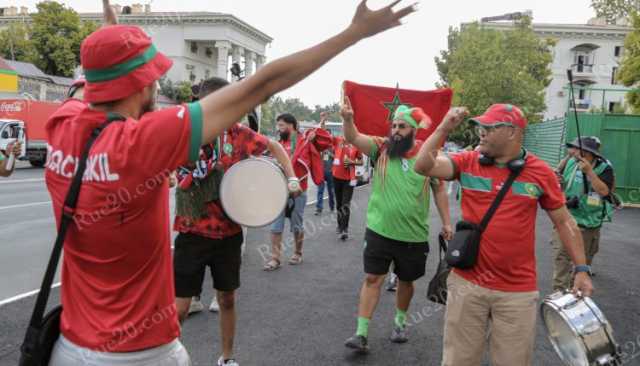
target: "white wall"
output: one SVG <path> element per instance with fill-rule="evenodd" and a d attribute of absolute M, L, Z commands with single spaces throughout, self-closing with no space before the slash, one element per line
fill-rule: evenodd
<path fill-rule="evenodd" d="M 622 85 L 611 85 L 613 67 L 618 65 L 620 59 L 614 57 L 614 47 L 623 45 L 623 40 L 609 40 L 585 37 L 585 38 L 560 39 L 553 50 L 554 58 L 552 65 L 553 80 L 547 89 L 545 100 L 547 105 L 547 110 L 545 114 L 545 119 L 549 119 L 563 116 L 567 109 L 568 95 L 566 90 L 563 96 L 559 96 L 558 92 L 563 91 L 568 84 L 568 80 L 566 72 L 575 62 L 575 52 L 570 49 L 584 43 L 591 43 L 601 46 L 592 52 L 593 74 L 589 79 L 595 81 L 591 88 L 599 88 L 622 89 Z M 602 92 L 591 91 L 586 93 L 586 98 L 591 100 L 594 106 L 600 108 L 602 104 Z M 610 101 L 623 101 L 624 93 L 605 92 L 605 108 L 608 108 Z M 575 89 L 577 100 L 579 92 Z M 576 80 L 576 74 L 574 70 L 574 80 Z"/>

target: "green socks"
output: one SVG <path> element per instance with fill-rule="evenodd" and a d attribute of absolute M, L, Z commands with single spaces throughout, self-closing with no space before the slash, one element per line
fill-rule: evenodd
<path fill-rule="evenodd" d="M 360 317 L 358 317 L 357 322 L 357 328 L 356 335 L 365 337 L 365 339 L 368 335 L 368 329 L 370 320 L 366 318 Z"/>
<path fill-rule="evenodd" d="M 406 312 L 396 308 L 395 323 L 395 325 L 402 328 L 405 326 L 406 320 Z"/>

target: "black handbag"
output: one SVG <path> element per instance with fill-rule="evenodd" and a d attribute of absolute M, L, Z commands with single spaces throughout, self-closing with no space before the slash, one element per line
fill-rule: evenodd
<path fill-rule="evenodd" d="M 33 311 L 21 349 L 20 366 L 48 366 L 54 346 L 60 335 L 60 319 L 62 311 L 61 305 L 55 307 L 44 316 L 44 313 L 59 260 L 68 227 L 73 221 L 73 217 L 77 203 L 83 176 L 86 169 L 88 155 L 91 147 L 99 135 L 111 122 L 126 119 L 116 113 L 109 113 L 106 122 L 93 130 L 81 156 L 76 174 L 73 179 L 66 197 L 62 212 L 58 233 Z"/>
<path fill-rule="evenodd" d="M 456 224 L 456 231 L 452 240 L 450 241 L 446 256 L 446 261 L 450 266 L 461 269 L 467 269 L 471 268 L 475 265 L 478 256 L 481 237 L 489 222 L 516 178 L 522 170 L 522 166 L 511 169 L 509 177 L 497 195 L 491 206 L 485 214 L 480 225 L 462 220 Z"/>
<path fill-rule="evenodd" d="M 447 244 L 442 234 L 439 234 L 438 238 L 439 240 L 439 262 L 437 267 L 437 271 L 429 283 L 427 291 L 427 299 L 436 303 L 446 305 L 447 297 L 447 279 L 451 270 L 451 268 L 445 260 L 445 254 L 447 251 Z"/>

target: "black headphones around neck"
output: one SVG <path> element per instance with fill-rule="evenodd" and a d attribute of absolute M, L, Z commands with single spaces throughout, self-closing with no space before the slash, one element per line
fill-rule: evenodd
<path fill-rule="evenodd" d="M 522 148 L 521 155 L 517 158 L 510 161 L 506 164 L 507 168 L 512 172 L 520 172 L 524 167 L 526 163 L 527 154 L 528 154 L 526 149 Z M 480 165 L 485 166 L 491 166 L 496 164 L 494 157 L 483 155 L 485 154 L 479 154 L 479 161 Z"/>

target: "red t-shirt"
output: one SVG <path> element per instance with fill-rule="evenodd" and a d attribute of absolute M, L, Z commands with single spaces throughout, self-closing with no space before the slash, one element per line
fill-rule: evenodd
<path fill-rule="evenodd" d="M 184 233 L 191 233 L 214 239 L 219 239 L 231 236 L 241 232 L 241 226 L 229 219 L 224 212 L 220 200 L 207 203 L 207 213 L 208 217 L 194 221 L 186 217 L 176 216 L 174 222 L 174 230 Z M 269 141 L 268 138 L 255 132 L 249 128 L 241 124 L 236 124 L 226 133 L 218 139 L 223 147 L 227 144 L 233 147 L 230 153 L 223 151 L 220 161 L 224 171 L 228 170 L 232 165 L 251 156 L 257 156 L 263 153 L 267 149 Z M 210 145 L 214 149 L 214 143 Z"/>
<path fill-rule="evenodd" d="M 517 292 L 537 291 L 535 247 L 535 231 L 538 202 L 544 210 L 555 210 L 565 205 L 565 198 L 553 170 L 543 161 L 531 153 L 527 155 L 525 168 L 516 179 L 492 218 L 482 236 L 477 264 L 469 270 L 454 269 L 456 273 L 468 280 L 486 288 L 502 291 Z M 505 167 L 479 165 L 479 152 L 473 151 L 450 156 L 456 167 L 456 176 L 462 187 L 462 199 L 461 203 L 463 220 L 478 224 L 494 200 L 502 185 L 509 177 L 509 169 Z"/>
<path fill-rule="evenodd" d="M 351 144 L 345 144 L 344 139 L 338 138 L 334 139 L 335 155 L 332 170 L 332 174 L 335 178 L 349 181 L 355 179 L 355 166 L 351 165 L 349 168 L 345 168 L 344 161 L 347 157 L 353 161 L 360 159 L 362 159 L 362 155 L 360 151 Z"/>
<path fill-rule="evenodd" d="M 175 295 L 170 244 L 168 175 L 180 165 L 197 158 L 202 136 L 202 113 L 199 103 L 183 105 L 145 114 L 140 120 L 131 119 L 114 122 L 103 130 L 91 149 L 78 202 L 74 223 L 69 228 L 64 245 L 61 298 L 64 310 L 61 319 L 61 333 L 77 345 L 102 352 L 127 352 L 141 350 L 169 343 L 178 337 L 180 332 L 175 305 Z M 76 164 L 93 129 L 106 121 L 106 113 L 92 110 L 79 101 L 69 100 L 48 121 L 46 127 L 48 146 L 45 179 L 53 203 L 54 217 L 58 221 Z"/>
<path fill-rule="evenodd" d="M 283 147 L 291 159 L 293 156 L 296 150 L 300 148 L 306 141 L 305 136 L 301 133 L 296 133 L 293 136 L 293 141 L 291 137 L 287 140 L 280 140 L 279 142 Z M 301 191 L 306 191 L 308 187 L 308 172 L 304 172 L 304 174 L 300 174 L 300 171 L 296 171 L 296 175 L 300 180 Z"/>

